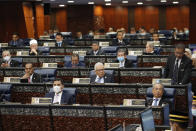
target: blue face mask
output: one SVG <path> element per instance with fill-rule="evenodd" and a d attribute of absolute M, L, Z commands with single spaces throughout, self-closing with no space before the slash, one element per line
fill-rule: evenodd
<path fill-rule="evenodd" d="M 118 61 L 120 62 L 124 61 L 124 57 L 117 57 Z"/>
<path fill-rule="evenodd" d="M 196 116 L 196 109 L 192 109 L 192 115 L 195 116 Z"/>

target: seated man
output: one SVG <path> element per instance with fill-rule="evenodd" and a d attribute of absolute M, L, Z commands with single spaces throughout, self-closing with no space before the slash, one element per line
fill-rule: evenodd
<path fill-rule="evenodd" d="M 2 55 L 3 61 L 2 59 L 1 67 L 19 67 L 19 62 L 16 61 L 11 59 L 11 55 L 9 51 L 3 51 Z"/>
<path fill-rule="evenodd" d="M 188 113 L 183 112 L 179 111 L 172 111 L 169 116 L 170 118 L 170 126 L 172 131 L 187 131 L 187 129 L 189 122 L 189 118 Z"/>
<path fill-rule="evenodd" d="M 72 100 L 70 96 L 70 99 L 68 95 L 66 95 L 66 94 L 63 90 L 64 87 L 63 82 L 61 79 L 58 78 L 54 80 L 53 85 L 53 90 L 54 92 L 47 93 L 45 96 L 45 97 L 50 98 L 52 98 L 52 103 L 55 104 L 72 104 L 73 102 L 73 98 Z"/>
<path fill-rule="evenodd" d="M 34 39 L 30 41 L 30 48 L 29 55 L 34 56 L 41 55 L 41 52 L 38 51 L 38 45 L 37 40 Z"/>
<path fill-rule="evenodd" d="M 57 33 L 55 39 L 56 39 L 56 43 L 55 46 L 58 47 L 65 47 L 66 45 L 66 44 L 63 40 L 63 35 L 61 33 Z"/>
<path fill-rule="evenodd" d="M 118 67 L 123 68 L 123 67 L 128 68 L 133 67 L 132 61 L 128 60 L 126 57 L 126 51 L 125 51 L 121 49 L 119 49 L 117 53 L 117 58 L 116 62 L 119 62 L 120 66 Z"/>
<path fill-rule="evenodd" d="M 82 32 L 77 32 L 76 35 L 76 39 L 83 39 Z"/>
<path fill-rule="evenodd" d="M 153 33 L 152 36 L 152 40 L 155 41 L 159 41 L 159 35 L 157 33 Z"/>
<path fill-rule="evenodd" d="M 85 67 L 85 64 L 80 61 L 79 60 L 79 55 L 77 54 L 73 54 L 71 57 L 71 61 L 70 61 L 64 65 L 66 66 L 64 67 L 70 67 L 74 68 L 79 67 Z"/>
<path fill-rule="evenodd" d="M 40 75 L 36 73 L 34 73 L 34 68 L 32 63 L 27 63 L 25 66 L 25 75 L 20 79 L 28 79 L 28 83 L 42 83 L 43 82 L 42 79 L 41 75 Z"/>
<path fill-rule="evenodd" d="M 8 44 L 9 46 L 14 47 L 20 47 L 24 46 L 24 41 L 23 40 L 19 38 L 19 34 L 15 32 L 14 34 L 13 32 L 12 39 Z"/>
<path fill-rule="evenodd" d="M 170 101 L 164 98 L 163 99 L 164 87 L 162 84 L 158 83 L 156 84 L 154 84 L 152 89 L 153 99 L 149 99 L 147 102 L 147 105 L 150 106 L 162 106 L 162 104 L 166 104 L 167 103 L 171 106 L 170 102 L 168 102 Z"/>
<path fill-rule="evenodd" d="M 95 75 L 93 75 L 90 79 L 90 83 L 114 83 L 114 76 L 106 73 L 105 74 L 104 67 L 103 63 L 97 62 L 99 63 L 96 63 L 94 67 Z"/>
<path fill-rule="evenodd" d="M 122 31 L 118 31 L 117 34 L 117 38 L 112 41 L 112 46 L 126 46 L 128 43 L 129 42 L 125 39 L 123 39 L 123 32 Z"/>
<path fill-rule="evenodd" d="M 102 50 L 101 49 L 98 42 L 96 41 L 95 40 L 92 44 L 92 51 L 91 49 L 90 53 L 87 54 L 91 55 L 95 55 L 93 56 L 100 55 L 104 55 L 104 51 Z"/>
<path fill-rule="evenodd" d="M 144 51 L 143 55 L 154 55 L 155 54 L 154 50 L 154 46 L 153 43 L 147 43 L 146 46 L 145 53 Z"/>

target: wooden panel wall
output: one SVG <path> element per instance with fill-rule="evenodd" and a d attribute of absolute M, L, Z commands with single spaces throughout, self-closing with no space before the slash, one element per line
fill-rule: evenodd
<path fill-rule="evenodd" d="M 135 21 L 135 25 L 136 29 L 137 29 L 142 26 L 143 26 L 147 29 L 145 30 L 150 30 L 148 29 L 153 28 L 158 29 L 159 27 L 159 8 L 157 7 L 150 6 L 148 7 L 136 7 L 134 11 Z"/>
<path fill-rule="evenodd" d="M 47 31 L 48 33 L 49 29 L 51 29 L 51 19 L 50 15 L 45 15 L 44 18 L 44 31 Z"/>
<path fill-rule="evenodd" d="M 66 8 L 59 8 L 61 9 L 57 9 L 56 12 L 56 25 L 58 28 L 60 32 L 66 32 L 67 30 L 67 12 Z"/>
<path fill-rule="evenodd" d="M 109 27 L 113 27 L 115 30 L 119 28 L 124 27 L 127 31 L 128 29 L 128 9 L 125 7 L 105 7 L 103 10 L 104 26 L 106 31 L 107 31 Z"/>
<path fill-rule="evenodd" d="M 37 34 L 38 38 L 39 36 L 44 34 L 44 9 L 42 5 L 40 4 L 35 6 L 36 8 L 36 24 L 37 28 L 36 26 L 37 30 Z"/>
<path fill-rule="evenodd" d="M 190 0 L 191 4 L 190 2 L 190 19 L 189 17 L 190 21 L 190 38 L 189 43 L 196 44 L 196 16 L 195 18 L 196 14 L 195 11 L 196 13 L 196 1 L 194 0 Z M 194 87 L 194 90 L 196 94 L 196 87 Z"/>
<path fill-rule="evenodd" d="M 24 16 L 23 11 L 23 7 L 21 2 L 1 2 L 0 7 L 0 19 L 1 17 L 0 24 L 0 42 L 6 42 L 10 41 L 12 37 L 12 33 L 14 32 L 18 32 L 20 34 L 21 38 L 26 38 L 27 36 L 27 31 L 26 29 Z"/>
<path fill-rule="evenodd" d="M 172 29 L 173 27 L 177 27 L 179 29 L 183 29 L 185 27 L 189 27 L 189 7 L 187 6 L 180 6 L 182 7 L 177 6 L 175 7 L 167 7 L 166 10 L 166 28 L 168 29 Z"/>

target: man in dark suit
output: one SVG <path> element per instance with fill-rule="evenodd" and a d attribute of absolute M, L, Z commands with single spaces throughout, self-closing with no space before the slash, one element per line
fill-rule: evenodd
<path fill-rule="evenodd" d="M 47 93 L 45 96 L 45 97 L 50 98 L 52 98 L 52 103 L 55 104 L 73 104 L 74 102 L 74 101 L 73 97 L 68 94 L 64 91 L 63 90 L 64 87 L 63 82 L 61 79 L 55 79 L 53 83 L 53 90 L 54 92 Z"/>
<path fill-rule="evenodd" d="M 14 34 L 13 32 L 12 39 L 8 44 L 9 46 L 14 47 L 20 47 L 24 46 L 24 41 L 23 40 L 19 38 L 19 34 L 15 32 Z"/>
<path fill-rule="evenodd" d="M 41 75 L 40 75 L 36 73 L 34 73 L 34 68 L 32 63 L 27 63 L 25 66 L 25 75 L 20 79 L 28 79 L 28 83 L 42 83 L 43 82 L 42 79 Z"/>
<path fill-rule="evenodd" d="M 37 40 L 33 39 L 30 41 L 30 48 L 29 55 L 32 56 L 42 55 L 42 51 L 41 53 L 38 49 L 38 44 Z"/>
<path fill-rule="evenodd" d="M 92 46 L 92 50 L 87 54 L 91 55 L 95 55 L 93 56 L 100 55 L 104 55 L 104 51 L 100 49 L 102 48 L 99 47 L 99 42 L 95 41 L 93 41 Z"/>
<path fill-rule="evenodd" d="M 5 50 L 7 51 L 3 51 L 2 55 L 3 61 L 2 59 L 1 67 L 19 67 L 19 62 L 11 59 L 11 55 L 9 51 Z"/>
<path fill-rule="evenodd" d="M 83 62 L 79 61 L 79 55 L 77 54 L 73 54 L 71 57 L 71 61 L 70 61 L 67 63 L 65 63 L 65 67 L 68 67 L 71 68 L 69 67 L 74 68 L 81 67 L 85 67 L 85 64 Z"/>
<path fill-rule="evenodd" d="M 128 40 L 127 39 L 123 39 L 123 32 L 122 31 L 118 31 L 117 34 L 117 38 L 112 41 L 112 46 L 126 46 L 128 44 Z"/>
<path fill-rule="evenodd" d="M 114 83 L 114 76 L 110 74 L 106 73 L 105 74 L 104 67 L 103 63 L 97 62 L 99 63 L 96 63 L 94 67 L 95 73 L 90 79 L 90 83 Z"/>
<path fill-rule="evenodd" d="M 185 45 L 183 44 L 178 44 L 175 46 L 175 50 L 174 54 L 169 56 L 167 62 L 167 63 L 164 70 L 164 77 L 167 78 L 171 78 L 172 80 L 172 84 L 186 84 L 190 82 L 192 69 L 192 60 L 187 57 L 184 53 L 185 53 Z"/>
<path fill-rule="evenodd" d="M 63 35 L 61 33 L 57 33 L 55 39 L 56 39 L 56 43 L 55 46 L 58 47 L 66 47 L 66 44 L 64 40 L 63 39 Z"/>
<path fill-rule="evenodd" d="M 170 104 L 169 100 L 168 100 L 164 98 L 163 99 L 164 87 L 162 84 L 158 83 L 156 84 L 154 84 L 153 87 L 152 91 L 153 97 L 153 98 L 148 100 L 147 103 L 148 106 L 162 106 L 162 104 L 169 104 L 171 108 L 171 104 Z"/>
<path fill-rule="evenodd" d="M 147 43 L 146 46 L 145 52 L 143 52 L 143 55 L 155 55 L 154 48 L 154 47 L 153 43 Z"/>
<path fill-rule="evenodd" d="M 120 65 L 118 66 L 121 68 L 128 68 L 133 67 L 133 65 L 132 61 L 128 60 L 126 57 L 126 51 L 125 51 L 121 49 L 119 49 L 117 53 L 117 58 L 116 62 L 119 62 Z"/>
<path fill-rule="evenodd" d="M 76 38 L 74 39 L 83 39 L 82 32 L 80 32 L 80 31 L 76 33 Z"/>

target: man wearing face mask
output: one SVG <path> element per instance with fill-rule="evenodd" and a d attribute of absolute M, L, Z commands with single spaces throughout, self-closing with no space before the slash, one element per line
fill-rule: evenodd
<path fill-rule="evenodd" d="M 129 68 L 133 67 L 133 65 L 132 61 L 128 60 L 126 57 L 126 51 L 125 51 L 121 49 L 119 49 L 117 53 L 117 58 L 116 62 L 119 62 L 119 67 L 122 68 Z"/>
<path fill-rule="evenodd" d="M 54 80 L 53 85 L 53 90 L 54 92 L 47 93 L 45 96 L 45 97 L 50 98 L 52 98 L 52 103 L 55 104 L 73 104 L 74 102 L 71 96 L 69 95 L 64 91 L 63 90 L 64 87 L 63 82 L 61 79 L 58 78 Z"/>
<path fill-rule="evenodd" d="M 18 67 L 19 66 L 19 62 L 16 61 L 11 59 L 11 57 L 10 52 L 6 50 L 7 51 L 3 51 L 2 55 L 3 61 L 2 59 L 1 67 L 5 67 L 3 68 L 8 67 Z"/>
<path fill-rule="evenodd" d="M 170 118 L 170 123 L 171 131 L 186 131 L 188 126 L 189 120 L 189 118 L 188 113 L 181 112 L 177 111 L 172 111 L 174 112 L 171 112 L 169 116 Z"/>

